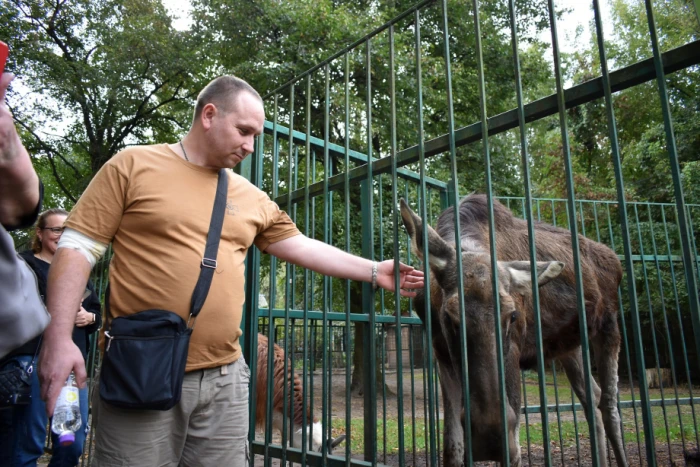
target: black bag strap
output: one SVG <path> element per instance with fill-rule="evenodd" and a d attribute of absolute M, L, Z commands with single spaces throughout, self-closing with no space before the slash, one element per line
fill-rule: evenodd
<path fill-rule="evenodd" d="M 39 352 L 40 352 L 41 344 L 43 338 L 43 334 L 42 333 L 39 337 L 39 338 L 35 352 L 29 367 L 28 366 L 27 371 L 31 374 L 36 363 Z"/>
<path fill-rule="evenodd" d="M 194 328 L 194 322 L 205 302 L 217 265 L 216 259 L 223 225 L 228 189 L 228 175 L 226 169 L 219 169 L 215 199 L 204 254 L 200 264 L 200 274 L 191 298 L 190 316 L 188 320 L 188 327 Z M 105 306 L 108 316 L 111 315 L 109 302 L 110 300 L 110 284 L 108 284 L 105 296 Z"/>
<path fill-rule="evenodd" d="M 200 266 L 200 274 L 191 299 L 190 316 L 190 321 L 194 327 L 194 321 L 204 305 L 217 265 L 216 259 L 218 251 L 223 224 L 228 190 L 228 175 L 226 169 L 220 169 L 218 176 L 218 182 L 214 205 L 204 253 Z"/>

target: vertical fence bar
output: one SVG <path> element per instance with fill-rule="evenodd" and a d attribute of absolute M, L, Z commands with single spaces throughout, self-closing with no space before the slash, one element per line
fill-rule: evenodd
<path fill-rule="evenodd" d="M 393 228 L 392 227 L 393 239 L 394 271 L 395 283 L 395 301 L 396 331 L 395 335 L 397 363 L 396 367 L 398 418 L 399 465 L 405 465 L 405 444 L 403 402 L 403 378 L 401 308 L 400 283 L 399 261 L 400 257 L 398 230 L 399 221 L 398 208 L 398 189 L 397 164 L 397 134 L 396 101 L 395 66 L 394 25 L 389 26 L 389 39 L 390 55 L 389 60 L 390 78 L 391 128 L 390 144 L 391 150 L 391 172 Z"/>
<path fill-rule="evenodd" d="M 309 422 L 317 417 L 314 414 L 315 410 L 314 397 L 315 387 L 314 378 L 314 374 L 317 367 L 317 354 L 318 320 L 316 317 L 311 323 L 310 333 L 311 335 L 311 360 L 310 358 L 311 367 L 309 373 L 310 382 L 309 387 Z M 309 271 L 310 279 L 310 290 L 309 305 L 310 309 L 314 309 L 318 307 L 316 299 L 316 280 L 317 276 L 314 270 Z M 316 201 L 317 197 L 316 195 L 311 198 L 311 224 L 310 228 L 312 238 L 316 238 L 317 234 L 316 211 L 317 204 Z M 311 177 L 312 183 L 316 182 L 317 178 L 317 153 L 315 149 L 310 153 L 312 154 Z M 309 431 L 309 444 L 308 449 L 311 449 L 313 436 Z"/>
<path fill-rule="evenodd" d="M 268 313 L 267 312 L 268 322 L 267 377 L 266 399 L 265 440 L 265 467 L 271 466 L 271 457 L 269 453 L 269 445 L 271 444 L 272 436 L 273 398 L 274 366 L 274 340 L 275 336 L 274 327 L 273 310 L 275 306 L 276 296 L 275 290 L 276 268 L 276 256 L 270 256 L 270 263 Z M 278 174 L 278 152 L 279 154 L 277 121 L 278 119 L 278 93 L 274 96 L 273 119 L 272 152 L 272 198 L 277 198 Z"/>
<path fill-rule="evenodd" d="M 581 455 L 579 434 L 578 425 L 576 406 L 576 402 L 574 392 L 572 387 L 571 389 L 571 400 L 572 412 L 574 427 L 574 436 L 576 441 L 577 461 L 578 465 L 581 466 Z"/>
<path fill-rule="evenodd" d="M 501 414 L 502 444 L 502 466 L 510 467 L 510 454 L 508 438 L 507 398 L 505 388 L 505 370 L 500 313 L 501 314 L 498 269 L 498 259 L 496 247 L 496 232 L 493 202 L 493 187 L 491 171 L 491 162 L 488 132 L 488 118 L 486 104 L 486 96 L 479 10 L 479 0 L 473 0 L 473 13 L 477 60 L 477 70 L 480 101 L 481 135 L 484 159 L 488 208 L 489 238 L 491 258 L 491 270 L 494 324 L 499 387 L 498 399 L 500 403 L 499 409 Z M 461 256 L 461 249 L 457 247 L 458 255 Z M 460 245 L 459 239 L 456 239 L 455 245 Z M 455 213 L 459 208 L 455 207 Z M 456 215 L 457 220 L 460 215 Z M 464 290 L 461 286 L 459 290 Z"/>
<path fill-rule="evenodd" d="M 302 369 L 302 392 L 304 396 L 302 403 L 302 427 L 305 427 L 310 421 L 307 416 L 307 400 L 313 402 L 313 398 L 309 398 L 308 384 L 309 380 L 308 349 L 309 323 L 308 313 L 310 308 L 309 285 L 313 288 L 313 280 L 308 269 L 304 267 L 303 286 L 304 284 L 303 305 L 304 316 L 303 319 L 303 341 L 305 345 L 303 346 Z M 311 104 L 312 100 L 311 93 L 312 88 L 311 83 L 311 76 L 309 73 L 306 80 L 306 123 L 305 128 L 306 132 L 305 157 L 304 205 L 304 233 L 307 237 L 311 235 L 310 227 L 311 215 L 309 207 L 310 203 L 311 166 L 312 164 L 310 139 L 311 133 Z M 302 430 L 301 439 L 302 444 L 301 449 L 301 461 L 302 465 L 306 465 L 308 444 L 307 439 L 307 430 Z"/>
<path fill-rule="evenodd" d="M 350 168 L 349 156 L 350 146 L 350 121 L 349 76 L 350 72 L 349 57 L 349 52 L 344 55 L 345 73 L 344 80 L 345 116 L 344 165 L 345 166 L 344 179 L 344 188 L 345 208 L 344 212 L 345 228 L 345 240 L 346 252 L 351 252 L 350 224 L 350 180 L 349 176 Z M 350 318 L 351 312 L 351 280 L 345 280 L 345 349 L 346 353 L 345 364 L 345 384 L 346 388 L 345 413 L 346 418 L 345 425 L 346 440 L 345 445 L 346 466 L 350 467 L 351 447 L 350 437 L 351 431 L 351 408 L 352 404 L 350 386 L 351 388 L 351 367 L 350 336 L 351 322 Z"/>
<path fill-rule="evenodd" d="M 291 377 L 285 383 L 283 389 L 283 413 L 288 419 L 289 423 L 282 423 L 282 446 L 286 447 L 289 443 L 293 447 L 293 437 L 288 443 L 288 435 L 294 432 L 294 404 L 289 402 L 295 399 L 295 385 L 293 379 L 294 368 L 293 364 L 294 356 L 294 340 L 290 332 L 290 310 L 292 306 L 292 299 L 294 268 L 290 262 L 286 262 L 285 283 L 284 320 L 284 327 L 285 357 L 291 357 L 291 373 L 290 369 L 290 358 L 285 358 L 283 374 Z M 287 213 L 292 215 L 292 206 L 291 195 L 294 189 L 293 178 L 293 170 L 298 170 L 294 160 L 295 149 L 293 136 L 294 126 L 294 116 L 295 112 L 294 105 L 295 84 L 291 83 L 289 93 L 289 138 L 288 143 L 289 151 L 288 158 L 287 185 L 288 201 L 286 209 Z M 283 452 L 282 464 L 284 465 L 286 460 L 286 448 Z M 295 215 L 293 219 L 296 222 Z"/>
<path fill-rule="evenodd" d="M 523 99 L 518 42 L 517 37 L 517 24 L 515 14 L 515 0 L 509 0 L 509 14 L 511 33 L 511 41 L 513 53 L 519 128 L 524 189 L 525 194 L 524 213 L 527 223 L 529 243 L 529 252 L 531 263 L 530 271 L 532 286 L 532 298 L 533 304 L 538 381 L 540 402 L 540 411 L 543 437 L 544 459 L 545 466 L 551 466 L 551 446 L 549 430 L 544 360 L 542 341 L 542 329 L 537 270 L 537 257 L 535 243 L 535 236 L 532 206 L 531 181 Z M 528 457 L 530 454 L 530 448 L 529 427 L 527 427 Z"/>
<path fill-rule="evenodd" d="M 381 380 L 382 396 L 382 448 L 383 462 L 386 463 L 387 449 L 387 413 L 386 368 L 384 364 L 385 360 L 386 342 L 385 337 L 386 323 L 382 323 L 381 327 L 382 331 L 380 335 L 381 349 L 382 376 Z M 380 227 L 378 233 L 379 239 L 378 260 L 383 262 L 384 258 L 384 227 L 383 208 L 384 204 L 383 197 L 383 174 L 379 174 L 377 178 L 378 180 L 377 186 L 378 202 L 378 224 Z M 374 294 L 379 294 L 380 311 L 383 315 L 386 309 L 385 304 L 385 289 L 378 289 Z"/>
<path fill-rule="evenodd" d="M 258 300 L 245 300 L 243 312 L 246 327 L 242 336 L 249 336 L 242 343 L 243 353 L 249 364 L 252 375 L 257 375 L 258 312 Z M 246 273 L 246 297 L 258 297 L 260 289 L 259 285 L 260 269 L 260 251 L 256 248 L 250 248 L 247 253 L 245 275 Z M 256 140 L 255 157 L 250 164 L 250 181 L 257 186 L 261 186 L 262 181 L 264 145 L 264 132 Z M 249 397 L 249 406 L 254 408 L 256 401 L 256 378 L 251 378 Z M 248 439 L 251 446 L 255 437 L 255 418 L 250 416 Z"/>
<path fill-rule="evenodd" d="M 619 145 L 617 135 L 616 122 L 613 107 L 610 83 L 604 40 L 601 12 L 598 0 L 593 0 L 594 16 L 601 69 L 611 147 L 615 172 L 619 211 L 627 276 L 627 286 L 630 302 L 630 314 L 635 335 L 635 344 L 637 351 L 637 361 L 640 386 L 640 394 L 642 402 L 642 414 L 644 425 L 646 453 L 649 465 L 655 465 L 655 451 L 651 409 L 648 402 L 649 398 L 648 389 L 644 383 L 645 379 L 644 371 L 645 367 L 636 291 L 634 270 L 632 261 L 628 222 L 628 217 L 621 164 Z M 622 314 L 622 307 L 619 312 Z"/>
<path fill-rule="evenodd" d="M 525 423 L 526 436 L 527 448 L 528 464 L 532 466 L 532 454 L 531 443 L 530 428 L 529 417 L 528 404 L 527 387 L 525 373 L 524 371 L 521 371 L 521 380 L 523 396 L 524 413 Z M 540 404 L 540 407 L 544 404 Z"/>
<path fill-rule="evenodd" d="M 460 244 L 461 232 L 459 220 L 457 198 L 459 191 L 457 176 L 457 168 L 455 134 L 454 110 L 452 88 L 450 42 L 448 20 L 448 0 L 442 0 L 442 27 L 447 103 L 449 153 L 450 161 L 451 193 L 455 197 L 454 201 L 455 246 Z M 458 296 L 460 319 L 460 341 L 459 358 L 461 358 L 461 378 L 465 416 L 464 421 L 464 449 L 467 454 L 469 467 L 473 464 L 472 455 L 470 395 L 469 396 L 467 341 L 465 305 L 464 294 L 459 292 Z M 457 280 L 457 290 L 463 291 L 464 287 L 462 257 L 460 249 L 456 248 Z M 425 222 L 423 222 L 424 237 L 424 244 L 427 248 L 427 230 Z M 446 433 L 451 430 L 459 430 L 459 426 L 448 427 L 446 421 L 444 429 Z M 444 446 L 445 451 L 453 449 L 453 446 Z"/>
<path fill-rule="evenodd" d="M 414 340 L 414 326 L 412 323 L 409 327 L 409 360 L 411 379 L 410 383 L 411 387 L 411 410 L 412 418 L 411 422 L 412 446 L 412 453 L 413 465 L 417 464 L 416 447 L 416 403 L 415 380 L 415 371 Z M 411 247 L 407 247 L 407 259 L 406 264 L 412 264 Z M 409 316 L 413 316 L 413 300 L 409 298 L 408 313 Z M 406 200 L 410 199 L 409 192 L 409 185 L 405 183 L 404 194 Z M 408 246 L 410 243 L 410 236 L 405 232 L 404 240 Z M 424 426 L 427 426 L 427 416 L 424 420 Z M 417 198 L 418 200 L 422 194 L 418 193 Z M 424 406 L 425 404 L 425 391 L 424 394 Z"/>
<path fill-rule="evenodd" d="M 549 17 L 552 39 L 553 58 L 555 70 L 558 109 L 559 115 L 566 177 L 567 195 L 567 202 L 571 240 L 576 286 L 577 304 L 583 361 L 586 399 L 586 411 L 589 422 L 589 434 L 591 442 L 591 454 L 593 466 L 600 466 L 600 461 L 597 446 L 595 407 L 591 379 L 591 370 L 588 342 L 587 322 L 585 309 L 578 235 L 576 221 L 577 217 L 576 212 L 573 173 L 568 134 L 565 101 L 556 23 L 556 15 L 553 0 L 548 0 Z"/>
<path fill-rule="evenodd" d="M 557 417 L 557 423 L 558 433 L 560 448 L 560 453 L 562 465 L 565 465 L 564 450 L 564 445 L 562 433 L 561 414 L 558 391 L 556 365 L 554 361 L 552 361 L 551 366 L 553 382 L 555 399 L 555 409 Z"/>
<path fill-rule="evenodd" d="M 377 445 L 376 441 L 377 425 L 376 413 L 377 407 L 376 398 L 372 396 L 372 392 L 376 387 L 376 364 L 373 351 L 376 347 L 375 337 L 376 331 L 374 293 L 370 283 L 362 283 L 362 296 L 363 310 L 369 314 L 369 324 L 363 324 L 363 341 L 365 345 L 363 369 L 364 415 L 364 458 L 375 466 L 377 462 Z M 367 176 L 361 183 L 362 199 L 362 233 L 363 257 L 370 259 L 374 259 L 374 213 L 373 194 L 374 188 L 372 164 L 372 113 L 371 60 L 372 52 L 369 38 L 366 43 L 367 95 L 366 107 L 367 133 Z"/>
<path fill-rule="evenodd" d="M 326 64 L 324 68 L 324 79 L 325 83 L 324 90 L 324 119 L 323 180 L 323 239 L 324 243 L 329 243 L 330 230 L 329 225 L 332 214 L 330 210 L 330 200 L 328 181 L 331 168 L 329 158 L 330 118 L 330 64 Z M 328 349 L 326 344 L 328 341 L 328 332 L 329 286 L 330 281 L 328 276 L 322 276 L 322 324 L 321 331 L 323 344 L 322 349 L 322 410 L 321 419 L 324 420 L 329 409 L 327 396 L 329 388 L 327 375 L 330 373 L 328 363 Z M 321 450 L 322 454 L 323 464 L 327 464 L 328 449 L 326 443 L 323 443 Z M 328 439 L 327 433 L 329 427 L 325 423 L 321 435 L 321 439 Z"/>
<path fill-rule="evenodd" d="M 428 308 L 425 314 L 425 347 L 426 351 L 424 355 L 424 395 L 428 393 L 428 400 L 424 405 L 426 415 L 425 420 L 427 425 L 426 449 L 426 461 L 432 467 L 436 466 L 438 462 L 436 426 L 439 422 L 439 416 L 436 421 L 436 391 L 433 382 L 433 366 L 434 360 L 432 342 L 432 321 L 429 309 L 431 301 L 430 285 L 431 277 L 427 253 L 423 258 L 423 266 L 425 284 L 424 291 L 424 303 Z M 422 219 L 428 219 L 428 208 L 426 192 L 425 140 L 423 118 L 423 100 L 421 56 L 422 58 L 420 10 L 416 10 L 414 14 L 415 20 L 415 49 L 416 67 L 417 101 L 416 109 L 417 117 L 419 168 L 419 209 Z M 427 245 L 427 229 L 424 228 L 420 234 L 423 245 Z"/>

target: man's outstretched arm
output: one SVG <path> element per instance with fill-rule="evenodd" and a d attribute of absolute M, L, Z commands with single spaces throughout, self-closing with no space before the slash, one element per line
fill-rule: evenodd
<path fill-rule="evenodd" d="M 70 372 L 74 371 L 79 388 L 86 385 L 86 373 L 85 364 L 81 351 L 73 341 L 72 336 L 76 317 L 89 276 L 91 268 L 90 264 L 83 254 L 70 248 L 59 248 L 52 261 L 47 284 L 47 307 L 52 319 L 50 324 L 45 331 L 39 361 L 39 377 L 41 384 L 41 397 L 46 403 L 47 414 L 52 416 L 57 397 Z"/>
<path fill-rule="evenodd" d="M 373 261 L 348 253 L 325 243 L 312 239 L 302 234 L 271 244 L 266 248 L 267 252 L 281 259 L 329 276 L 367 282 L 372 282 L 373 266 Z M 424 272 L 399 262 L 399 279 L 400 295 L 413 298 L 416 294 L 414 290 L 424 287 Z M 377 285 L 393 292 L 395 287 L 394 260 L 387 260 L 377 264 Z"/>

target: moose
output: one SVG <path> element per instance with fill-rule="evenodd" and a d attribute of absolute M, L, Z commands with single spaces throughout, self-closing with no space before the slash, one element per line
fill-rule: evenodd
<path fill-rule="evenodd" d="M 273 411 L 272 422 L 272 428 L 281 433 L 285 422 L 284 391 L 285 381 L 287 385 L 287 410 L 289 414 L 293 406 L 293 423 L 296 428 L 292 432 L 293 446 L 298 447 L 302 446 L 303 406 L 302 384 L 300 377 L 294 373 L 291 364 L 287 363 L 287 375 L 284 370 L 285 356 L 284 350 L 274 343 L 273 366 L 273 381 L 272 385 L 273 393 L 272 407 Z M 258 334 L 255 409 L 256 428 L 260 429 L 264 428 L 267 412 L 268 366 L 268 338 L 262 334 Z M 322 437 L 323 429 L 322 425 L 317 418 L 312 417 L 310 405 L 306 409 L 306 433 L 312 451 L 321 451 L 323 441 Z M 335 438 L 329 439 L 326 444 L 329 453 L 347 437 L 344 433 Z"/>
<path fill-rule="evenodd" d="M 414 302 L 417 313 L 424 323 L 428 312 L 432 323 L 432 343 L 437 362 L 444 404 L 444 425 L 443 462 L 446 467 L 469 465 L 468 461 L 503 461 L 503 435 L 500 405 L 487 197 L 480 194 L 471 194 L 460 201 L 458 208 L 460 231 L 459 247 L 455 242 L 454 208 L 447 208 L 438 218 L 436 230 L 427 225 L 428 260 L 430 271 L 430 304 L 425 304 L 425 292 L 421 290 Z M 499 323 L 502 337 L 507 415 L 508 452 L 511 466 L 521 467 L 521 453 L 519 444 L 520 394 L 520 370 L 534 368 L 537 362 L 528 232 L 526 221 L 517 218 L 504 206 L 494 199 L 493 210 L 496 235 L 498 290 L 500 305 Z M 588 333 L 601 387 L 592 379 L 595 413 L 595 423 L 600 464 L 607 465 L 605 434 L 609 440 L 618 466 L 627 466 L 617 406 L 617 362 L 621 339 L 617 321 L 618 305 L 618 289 L 622 276 L 622 267 L 615 253 L 604 245 L 579 236 L 580 260 Z M 566 230 L 539 221 L 535 226 L 536 270 L 541 312 L 542 348 L 545 360 L 556 360 L 561 364 L 582 406 L 587 407 L 572 250 L 571 233 Z M 464 416 L 459 294 L 464 296 L 472 453 L 464 451 Z M 402 199 L 400 203 L 401 215 L 415 254 L 423 259 L 423 221 Z M 461 251 L 464 290 L 458 290 L 457 263 L 457 247 Z"/>

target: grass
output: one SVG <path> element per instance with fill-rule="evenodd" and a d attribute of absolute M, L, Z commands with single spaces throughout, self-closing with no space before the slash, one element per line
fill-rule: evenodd
<path fill-rule="evenodd" d="M 550 440 L 558 444 L 560 440 L 560 426 L 562 442 L 564 447 L 575 447 L 577 439 L 589 439 L 588 425 L 582 412 L 577 412 L 577 424 L 572 421 L 562 421 L 557 423 L 556 414 L 551 414 L 549 424 Z M 521 416 L 520 442 L 523 447 L 527 445 L 528 430 L 532 445 L 543 445 L 542 423 L 530 423 L 526 431 L 524 420 Z M 351 431 L 350 440 L 352 453 L 359 453 L 364 452 L 364 424 L 362 418 L 353 418 L 351 422 Z M 398 421 L 394 419 L 386 419 L 386 453 L 399 453 L 399 432 Z M 666 442 L 667 438 L 663 414 L 660 407 L 652 407 L 652 414 L 654 433 L 654 437 L 657 442 Z M 417 451 L 426 451 L 426 440 L 429 435 L 426 431 L 423 419 L 418 419 L 415 423 L 415 443 Z M 624 436 L 626 443 L 637 443 L 637 435 L 631 408 L 628 413 L 623 415 L 625 429 Z M 682 413 L 683 429 L 686 441 L 694 442 L 696 434 L 696 428 L 693 423 L 692 413 Z M 667 418 L 669 426 L 669 437 L 672 442 L 681 442 L 681 430 L 678 416 L 669 414 Z M 412 451 L 414 446 L 413 433 L 413 426 L 408 419 L 404 428 L 404 451 Z M 379 419 L 377 431 L 377 452 L 384 452 L 384 426 L 383 421 Z M 332 435 L 336 436 L 345 432 L 346 426 L 344 420 L 334 419 L 332 425 Z M 641 413 L 638 413 L 640 420 L 639 442 L 643 444 L 646 439 L 641 425 Z M 440 434 L 443 429 L 443 424 L 441 420 L 439 426 Z"/>
<path fill-rule="evenodd" d="M 589 427 L 582 412 L 577 412 L 577 423 L 570 421 L 563 421 L 559 424 L 555 418 L 549 420 L 550 441 L 559 442 L 560 431 L 559 426 L 561 426 L 561 437 L 565 447 L 575 446 L 577 430 L 579 439 L 589 439 Z M 658 442 L 667 442 L 667 433 L 664 422 L 664 416 L 660 407 L 652 407 L 652 420 L 654 439 Z M 637 435 L 632 410 L 627 408 L 623 412 L 624 438 L 626 443 L 637 442 Z M 681 430 L 678 416 L 667 413 L 667 418 L 669 426 L 668 437 L 671 442 L 682 441 Z M 692 413 L 682 413 L 683 429 L 685 439 L 694 441 L 696 433 L 696 428 L 693 423 Z M 543 444 L 542 423 L 530 423 L 528 427 L 531 444 Z M 638 410 L 639 436 L 639 442 L 644 444 L 645 438 L 641 418 L 641 411 Z M 527 443 L 527 431 L 523 422 L 520 433 L 521 445 Z"/>
<path fill-rule="evenodd" d="M 651 407 L 654 440 L 661 443 L 672 442 L 680 442 L 683 438 L 694 444 L 698 427 L 695 426 L 691 406 L 680 406 L 680 419 L 678 407 L 668 405 L 664 409 L 659 406 Z M 577 410 L 576 423 L 572 411 L 562 411 L 558 420 L 556 412 L 550 412 L 549 417 L 550 440 L 557 444 L 562 443 L 563 447 L 575 447 L 577 439 L 586 441 L 589 437 L 588 425 L 582 410 Z M 379 418 L 376 436 L 378 453 L 384 452 L 385 446 L 384 426 L 386 423 L 386 453 L 395 453 L 399 452 L 399 438 L 400 428 L 394 415 L 386 420 Z M 413 424 L 410 417 L 405 417 L 403 430 L 405 451 L 412 451 L 414 446 L 414 425 L 416 451 L 425 451 L 429 436 L 423 419 L 418 417 Z M 637 425 L 636 426 L 634 409 L 622 409 L 621 415 L 623 422 L 625 443 L 644 443 L 645 439 L 641 408 L 636 408 Z M 555 392 L 557 390 L 560 404 L 570 404 L 572 400 L 572 393 L 566 377 L 563 373 L 557 373 L 556 390 L 552 373 L 547 373 L 545 377 L 547 398 L 550 405 L 555 403 Z M 528 414 L 529 424 L 526 430 L 525 416 L 521 414 L 520 442 L 523 447 L 527 446 L 528 431 L 531 445 L 543 445 L 542 425 L 539 414 Z M 364 452 L 364 424 L 362 418 L 352 418 L 351 423 L 351 432 L 349 437 L 353 454 Z M 527 396 L 529 406 L 539 405 L 539 388 L 537 374 L 532 372 L 526 372 L 525 377 Z M 345 420 L 333 419 L 332 432 L 334 437 L 346 431 Z M 629 387 L 622 387 L 620 391 L 620 400 L 633 400 Z M 649 390 L 650 399 L 660 399 L 661 395 L 659 390 Z M 679 397 L 689 397 L 688 388 L 679 388 Z M 665 394 L 666 398 L 676 397 L 672 390 L 666 390 Z M 438 430 L 442 433 L 443 425 L 441 420 Z M 634 396 L 639 401 L 639 394 L 637 389 Z M 578 399 L 574 397 L 574 402 L 578 403 Z M 700 391 L 694 391 L 695 396 Z M 405 400 L 405 404 L 411 403 Z"/>
<path fill-rule="evenodd" d="M 364 452 L 364 423 L 362 418 L 355 418 L 351 420 L 351 436 L 350 434 L 351 450 L 354 454 Z M 387 453 L 399 453 L 399 430 L 398 421 L 394 419 L 387 419 L 386 424 L 386 449 Z M 415 442 L 416 450 L 421 451 L 426 451 L 426 439 L 431 433 L 426 433 L 424 420 L 418 419 L 415 423 Z M 404 428 L 404 451 L 413 451 L 413 424 L 407 419 Z M 377 452 L 384 452 L 384 427 L 383 420 L 378 420 L 377 437 Z M 335 436 L 345 432 L 346 426 L 344 420 L 334 419 L 332 425 L 332 435 Z M 442 434 L 443 424 L 440 420 L 440 431 Z"/>

